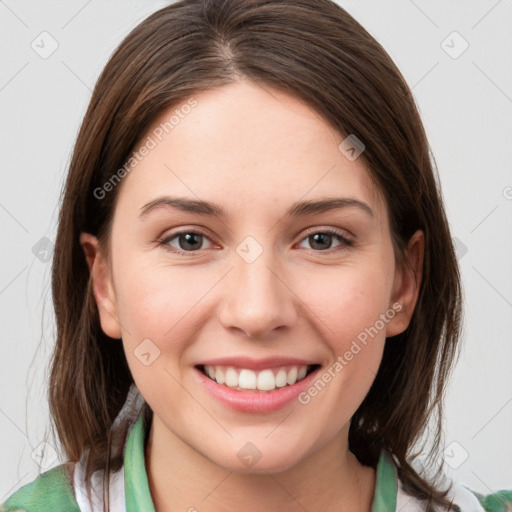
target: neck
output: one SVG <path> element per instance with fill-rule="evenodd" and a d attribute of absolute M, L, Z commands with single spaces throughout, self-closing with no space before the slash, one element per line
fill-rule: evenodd
<path fill-rule="evenodd" d="M 348 427 L 319 450 L 307 456 L 291 468 L 277 473 L 252 474 L 236 473 L 214 463 L 184 443 L 163 425 L 154 428 L 157 418 L 153 415 L 153 422 L 145 450 L 146 466 L 149 486 L 156 512 L 169 512 L 177 510 L 218 512 L 228 510 L 243 510 L 247 512 L 259 512 L 263 510 L 277 510 L 284 512 L 303 510 L 310 512 L 341 512 L 350 511 L 370 512 L 374 495 L 376 474 L 375 469 L 361 465 L 355 456 L 347 449 L 348 439 Z"/>

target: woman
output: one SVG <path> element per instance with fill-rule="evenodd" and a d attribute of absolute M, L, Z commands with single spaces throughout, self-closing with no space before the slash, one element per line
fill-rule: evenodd
<path fill-rule="evenodd" d="M 98 81 L 77 140 L 62 203 L 54 257 L 52 285 L 58 332 L 50 382 L 50 411 L 69 462 L 45 473 L 7 499 L 4 510 L 210 510 L 288 511 L 505 510 L 512 505 L 512 490 L 483 496 L 457 484 L 440 483 L 415 470 L 411 453 L 435 412 L 437 416 L 430 454 L 437 454 L 441 440 L 442 396 L 459 348 L 461 312 L 460 276 L 428 143 L 409 88 L 385 51 L 354 19 L 332 1 L 182 0 L 155 13 L 133 30 L 114 53 Z"/>

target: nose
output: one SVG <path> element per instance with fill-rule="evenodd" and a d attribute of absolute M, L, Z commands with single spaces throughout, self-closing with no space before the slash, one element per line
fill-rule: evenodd
<path fill-rule="evenodd" d="M 293 325 L 297 319 L 297 305 L 298 299 L 287 281 L 287 277 L 266 250 L 255 261 L 249 263 L 240 258 L 236 257 L 233 270 L 228 275 L 220 307 L 219 320 L 226 329 L 240 331 L 250 338 L 262 340 L 269 340 L 275 336 L 282 336 L 282 330 Z"/>

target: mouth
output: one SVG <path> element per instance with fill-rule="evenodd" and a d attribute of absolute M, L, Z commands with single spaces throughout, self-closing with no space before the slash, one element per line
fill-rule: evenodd
<path fill-rule="evenodd" d="M 323 366 L 315 360 L 276 355 L 271 357 L 256 359 L 244 356 L 223 357 L 199 361 L 193 367 L 200 386 L 206 394 L 225 407 L 243 413 L 264 414 L 271 413 L 292 405 L 298 401 L 298 396 L 311 385 Z"/>
<path fill-rule="evenodd" d="M 313 372 L 320 368 L 320 364 L 304 365 L 286 365 L 270 368 L 264 368 L 260 370 L 223 365 L 206 365 L 200 364 L 195 367 L 206 377 L 217 384 L 235 391 L 245 392 L 266 393 L 271 393 L 282 388 L 288 388 L 307 378 Z"/>

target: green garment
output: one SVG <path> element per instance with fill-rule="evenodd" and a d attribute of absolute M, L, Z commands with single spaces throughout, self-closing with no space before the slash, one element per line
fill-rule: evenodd
<path fill-rule="evenodd" d="M 75 496 L 74 482 L 72 476 L 67 474 L 66 465 L 62 464 L 36 477 L 34 481 L 25 485 L 11 495 L 4 504 L 0 505 L 0 512 L 82 512 Z M 144 450 L 145 428 L 143 415 L 139 414 L 128 435 L 124 450 L 124 479 L 126 512 L 155 512 L 149 488 L 145 465 Z M 372 512 L 397 512 L 397 498 L 400 492 L 398 486 L 397 471 L 389 452 L 383 450 L 377 465 L 376 482 Z M 470 507 L 460 507 L 461 512 L 473 512 L 478 510 L 489 512 L 512 512 L 512 490 L 503 490 L 487 495 L 482 495 L 465 488 L 465 492 L 477 498 L 480 508 Z M 414 498 L 408 497 L 407 505 L 400 508 L 400 512 L 419 510 L 420 502 Z M 95 512 L 103 509 L 90 508 Z"/>

